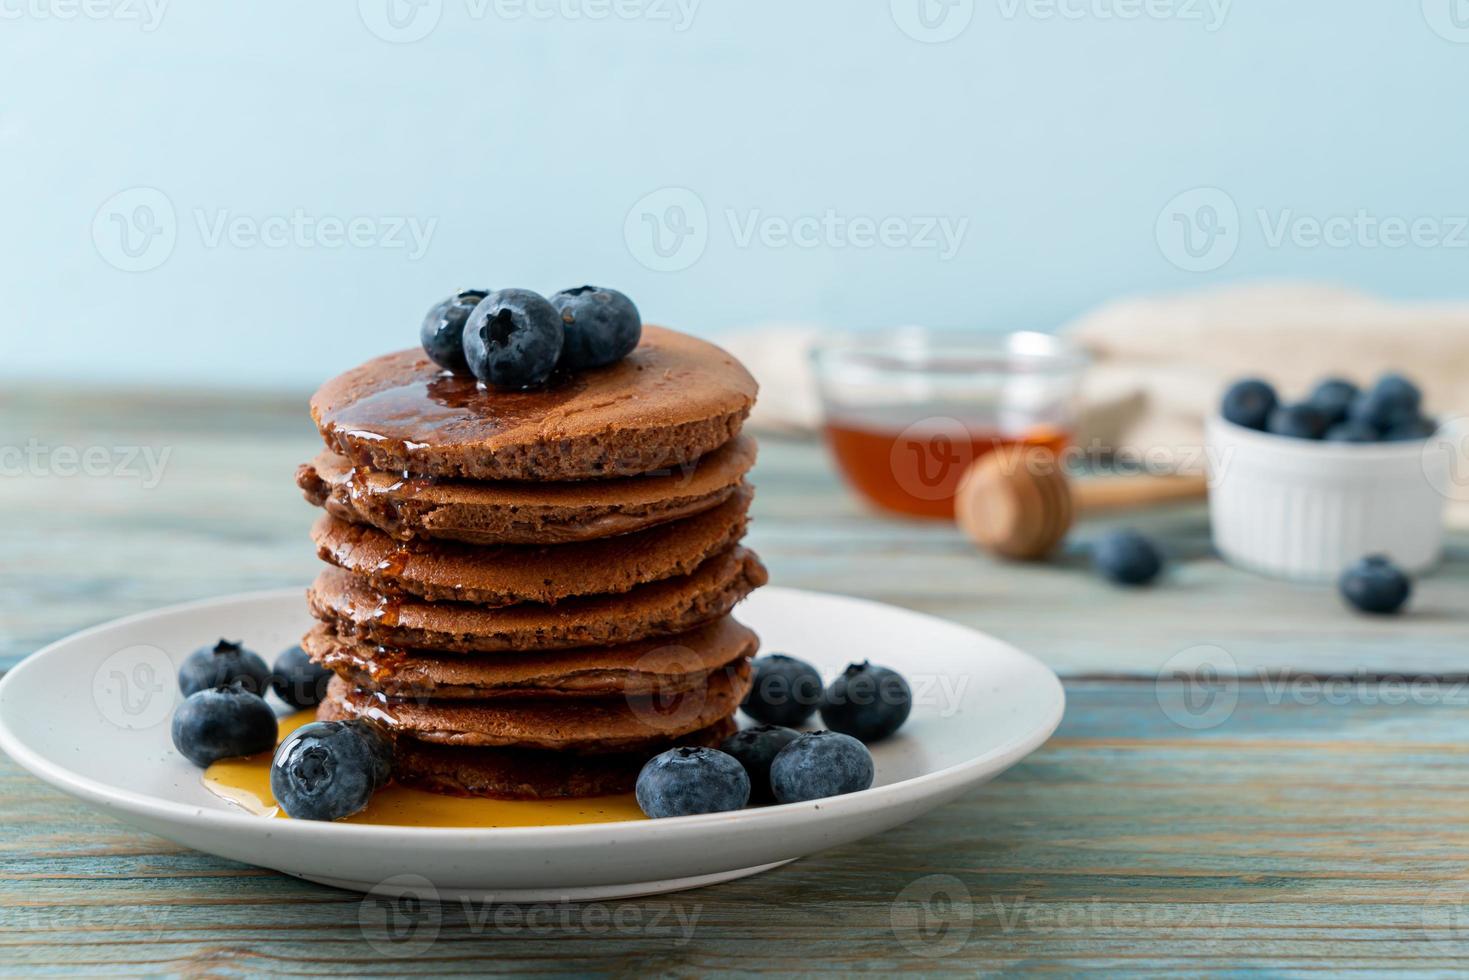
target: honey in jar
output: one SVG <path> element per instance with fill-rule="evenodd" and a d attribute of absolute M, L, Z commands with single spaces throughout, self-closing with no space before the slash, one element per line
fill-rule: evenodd
<path fill-rule="evenodd" d="M 971 427 L 951 417 L 932 417 L 902 427 L 864 419 L 830 419 L 825 426 L 825 437 L 834 458 L 846 481 L 866 500 L 882 510 L 915 517 L 953 519 L 954 496 L 963 473 L 975 461 L 994 452 L 1018 452 L 1028 446 L 1039 446 L 1059 454 L 1069 442 L 1068 434 L 1054 427 L 1038 426 L 1021 433 L 1003 433 L 993 429 Z"/>

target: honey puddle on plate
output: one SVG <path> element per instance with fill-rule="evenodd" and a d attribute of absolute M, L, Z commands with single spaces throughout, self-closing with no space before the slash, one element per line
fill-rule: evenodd
<path fill-rule="evenodd" d="M 645 819 L 632 794 L 581 799 L 533 801 L 513 801 L 447 796 L 392 784 L 376 793 L 365 810 L 341 821 L 347 823 L 431 827 L 506 827 L 555 826 Z M 205 769 L 202 783 L 214 794 L 254 814 L 282 819 L 290 819 L 274 801 L 270 788 L 271 754 L 264 753 L 251 757 L 219 761 Z M 279 736 L 282 740 L 297 728 L 315 720 L 315 712 L 307 709 L 280 720 Z"/>

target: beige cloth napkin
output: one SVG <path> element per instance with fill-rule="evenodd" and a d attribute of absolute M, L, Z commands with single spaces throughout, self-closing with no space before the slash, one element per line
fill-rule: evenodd
<path fill-rule="evenodd" d="M 1394 303 L 1344 288 L 1284 283 L 1243 286 L 1113 301 L 1073 321 L 1063 330 L 1096 358 L 1086 383 L 1086 403 L 1102 406 L 1132 395 L 1141 400 L 1136 413 L 1109 428 L 1100 419 L 1087 427 L 1113 446 L 1194 445 L 1201 437 L 1203 418 L 1215 409 L 1224 388 L 1234 379 L 1251 374 L 1273 382 L 1284 400 L 1302 399 L 1318 379 L 1335 374 L 1366 384 L 1385 370 L 1403 371 L 1423 387 L 1427 409 L 1440 416 L 1469 413 L 1469 304 Z"/>

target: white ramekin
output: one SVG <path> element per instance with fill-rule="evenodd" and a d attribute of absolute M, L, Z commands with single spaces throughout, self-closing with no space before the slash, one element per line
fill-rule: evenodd
<path fill-rule="evenodd" d="M 1369 554 L 1385 554 L 1410 573 L 1424 570 L 1437 563 L 1442 549 L 1449 449 L 1442 440 L 1365 444 L 1330 443 L 1288 438 L 1239 427 L 1215 415 L 1205 423 L 1211 524 L 1215 547 L 1227 561 L 1262 574 L 1289 579 L 1322 581 L 1336 578 L 1347 565 Z"/>

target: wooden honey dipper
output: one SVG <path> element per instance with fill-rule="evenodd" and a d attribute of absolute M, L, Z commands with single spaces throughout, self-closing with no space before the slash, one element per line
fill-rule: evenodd
<path fill-rule="evenodd" d="M 1201 475 L 1156 476 L 1142 475 L 1100 478 L 1071 484 L 1053 451 L 1033 446 L 1018 454 L 997 452 L 986 455 L 969 467 L 959 484 L 955 498 L 956 521 L 967 536 L 984 549 L 1007 558 L 1032 560 L 1044 557 L 1065 537 L 1077 514 L 1199 498 L 1206 493 L 1206 478 Z"/>

